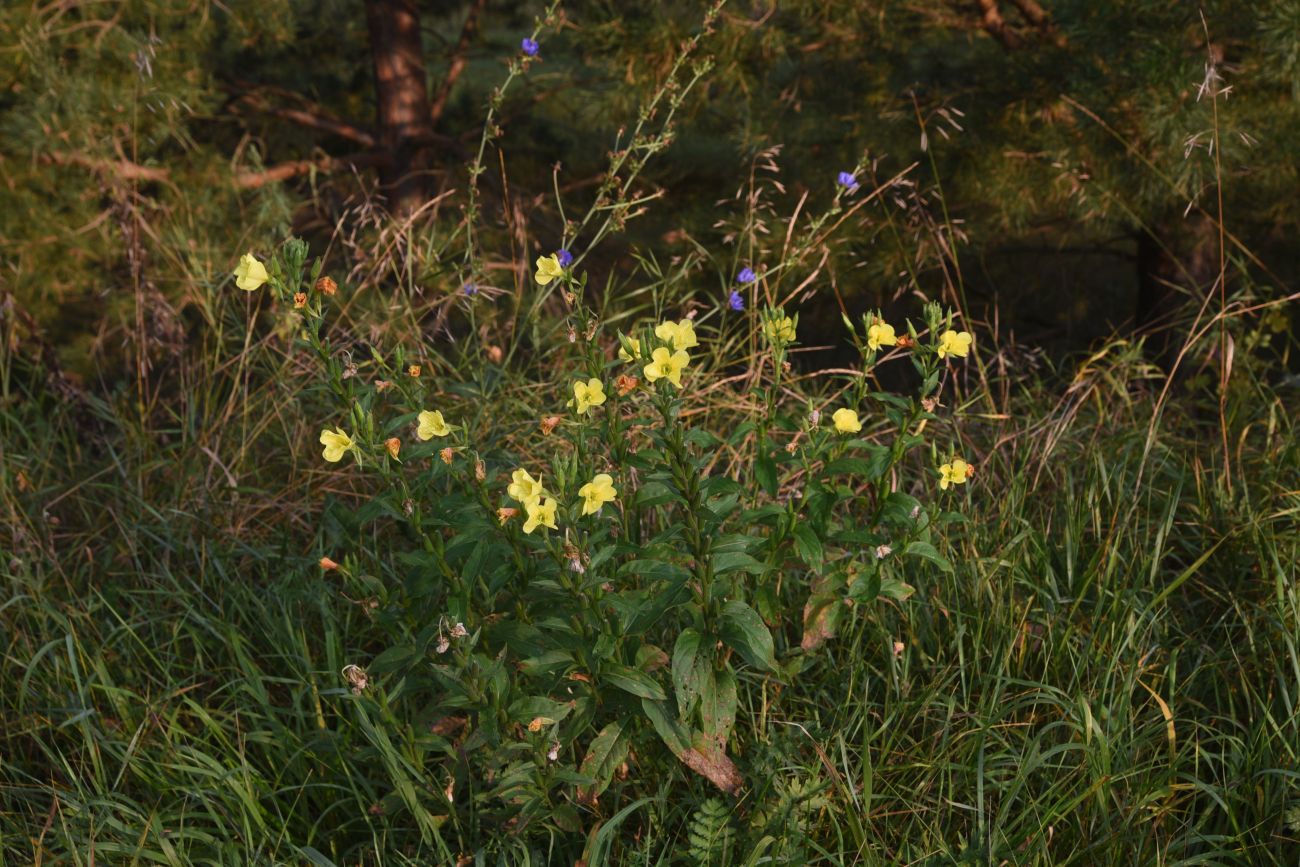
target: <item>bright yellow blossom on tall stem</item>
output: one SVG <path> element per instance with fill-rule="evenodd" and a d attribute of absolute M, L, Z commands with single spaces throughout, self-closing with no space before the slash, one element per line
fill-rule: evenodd
<path fill-rule="evenodd" d="M 434 437 L 443 437 L 451 434 L 451 427 L 447 424 L 441 411 L 421 411 L 418 416 L 418 422 L 417 435 L 420 440 L 426 441 Z"/>
<path fill-rule="evenodd" d="M 594 476 L 590 482 L 581 486 L 578 492 L 583 501 L 582 515 L 597 514 L 605 503 L 613 502 L 617 496 L 617 491 L 612 482 L 612 477 L 608 474 L 601 473 Z"/>
<path fill-rule="evenodd" d="M 540 285 L 547 285 L 555 279 L 563 275 L 563 269 L 556 254 L 538 257 L 536 264 L 535 280 Z"/>
<path fill-rule="evenodd" d="M 556 519 L 557 501 L 549 497 L 543 500 L 536 500 L 525 503 L 527 518 L 523 526 L 524 532 L 530 534 L 539 526 L 557 530 Z"/>
<path fill-rule="evenodd" d="M 691 320 L 685 319 L 676 322 L 666 321 L 658 325 L 655 330 L 655 336 L 669 344 L 673 350 L 688 350 L 699 345 Z"/>
<path fill-rule="evenodd" d="M 523 468 L 515 470 L 512 474 L 512 480 L 507 491 L 508 495 L 517 501 L 524 504 L 538 501 L 546 494 L 540 480 L 534 478 Z"/>
<path fill-rule="evenodd" d="M 326 461 L 337 462 L 350 450 L 355 449 L 355 442 L 349 435 L 340 428 L 335 428 L 335 430 L 323 429 L 318 440 L 324 447 L 323 456 Z"/>
<path fill-rule="evenodd" d="M 236 284 L 238 288 L 250 292 L 259 288 L 269 280 L 269 275 L 264 265 L 250 253 L 245 253 L 241 258 L 233 273 L 236 278 Z"/>
<path fill-rule="evenodd" d="M 878 350 L 882 347 L 893 346 L 897 345 L 898 339 L 894 328 L 882 320 L 878 320 L 867 329 L 867 346 L 873 350 Z"/>
<path fill-rule="evenodd" d="M 862 427 L 858 414 L 855 410 L 848 408 L 840 408 L 835 411 L 832 417 L 833 422 L 836 430 L 841 433 L 856 433 L 861 431 Z"/>
<path fill-rule="evenodd" d="M 971 334 L 965 331 L 959 332 L 947 330 L 940 337 L 936 351 L 939 358 L 943 358 L 949 355 L 960 357 L 966 357 L 969 353 L 973 338 Z"/>
<path fill-rule="evenodd" d="M 939 469 L 941 474 L 940 483 L 940 488 L 944 490 L 948 489 L 950 485 L 960 485 L 966 483 L 973 473 L 973 467 L 959 457 L 954 457 L 950 463 L 943 464 Z"/>
<path fill-rule="evenodd" d="M 644 373 L 648 381 L 652 383 L 662 378 L 666 378 L 676 387 L 681 388 L 681 375 L 689 361 L 689 355 L 684 351 L 670 352 L 666 347 L 655 348 L 651 356 L 651 362 L 644 367 Z"/>
<path fill-rule="evenodd" d="M 574 407 L 578 414 L 586 414 L 592 406 L 598 406 L 604 404 L 606 400 L 602 382 L 598 379 L 592 378 L 585 382 L 580 380 L 573 384 L 574 398 L 568 404 Z"/>

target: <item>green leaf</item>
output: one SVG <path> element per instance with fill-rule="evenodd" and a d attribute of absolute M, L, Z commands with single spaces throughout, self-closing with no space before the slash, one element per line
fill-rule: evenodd
<path fill-rule="evenodd" d="M 925 542 L 916 541 L 909 544 L 905 550 L 905 554 L 920 557 L 933 563 L 946 572 L 952 572 L 953 568 L 950 562 L 945 558 L 931 545 Z"/>
<path fill-rule="evenodd" d="M 600 670 L 602 678 L 618 688 L 644 699 L 665 700 L 666 696 L 661 686 L 651 677 L 642 671 L 615 663 L 605 663 Z"/>
<path fill-rule="evenodd" d="M 794 526 L 793 534 L 801 557 L 809 566 L 818 567 L 822 564 L 824 557 L 823 544 L 811 526 L 806 523 L 801 523 Z"/>
<path fill-rule="evenodd" d="M 697 630 L 686 628 L 679 636 L 674 646 L 671 669 L 673 685 L 680 716 L 686 718 L 693 708 L 702 688 L 702 679 L 707 676 L 712 666 L 712 649 Z"/>
<path fill-rule="evenodd" d="M 775 496 L 777 492 L 777 480 L 776 465 L 772 457 L 765 452 L 760 452 L 754 464 L 756 480 L 762 489 L 770 496 Z"/>
<path fill-rule="evenodd" d="M 724 643 L 736 650 L 751 666 L 769 671 L 776 671 L 773 639 L 769 630 L 759 615 L 750 606 L 738 600 L 732 600 L 724 606 L 719 619 L 720 636 Z"/>
<path fill-rule="evenodd" d="M 625 759 L 629 748 L 629 740 L 624 733 L 625 721 L 619 720 L 606 725 L 591 742 L 580 766 L 579 772 L 593 781 L 589 786 L 584 786 L 579 789 L 579 801 L 592 803 L 608 786 L 615 772 Z"/>
<path fill-rule="evenodd" d="M 664 742 L 674 754 L 680 757 L 690 748 L 690 742 L 689 733 L 679 721 L 669 715 L 668 707 L 665 702 L 643 699 L 642 704 L 643 711 L 650 720 L 656 731 Z"/>
<path fill-rule="evenodd" d="M 514 722 L 527 723 L 538 717 L 550 722 L 558 722 L 565 718 L 572 709 L 572 705 L 542 696 L 524 696 L 512 702 L 509 708 L 509 715 Z"/>
<path fill-rule="evenodd" d="M 869 481 L 875 481 L 882 477 L 889 469 L 891 458 L 890 450 L 882 445 L 866 444 L 863 449 L 867 455 L 860 457 L 842 457 L 828 464 L 826 470 L 827 475 L 845 474 L 864 478 Z"/>
<path fill-rule="evenodd" d="M 765 570 L 765 566 L 749 554 L 739 551 L 729 551 L 715 555 L 713 559 L 714 574 L 719 575 L 735 571 L 742 571 L 750 574 L 761 575 Z"/>
<path fill-rule="evenodd" d="M 903 601 L 910 597 L 914 592 L 913 587 L 899 580 L 892 578 L 885 578 L 880 582 L 879 591 L 880 595 L 899 601 Z"/>
<path fill-rule="evenodd" d="M 701 696 L 700 716 L 703 733 L 714 740 L 719 747 L 725 747 L 735 722 L 737 702 L 737 686 L 734 674 L 729 670 L 707 672 Z"/>

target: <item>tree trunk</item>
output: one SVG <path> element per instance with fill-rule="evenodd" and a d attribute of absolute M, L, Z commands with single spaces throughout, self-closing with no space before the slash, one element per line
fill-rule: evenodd
<path fill-rule="evenodd" d="M 423 58 L 418 9 L 415 0 L 366 0 L 366 12 L 376 84 L 378 141 L 390 158 L 380 168 L 381 187 L 388 198 L 389 209 L 396 216 L 407 216 L 428 199 L 428 171 L 431 165 L 433 134 Z"/>

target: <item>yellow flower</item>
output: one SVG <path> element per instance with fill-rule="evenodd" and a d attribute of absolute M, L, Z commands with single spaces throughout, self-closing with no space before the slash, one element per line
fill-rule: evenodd
<path fill-rule="evenodd" d="M 796 327 L 792 318 L 788 317 L 780 317 L 782 318 L 766 320 L 764 324 L 764 332 L 770 342 L 786 344 L 796 341 Z"/>
<path fill-rule="evenodd" d="M 536 502 L 542 498 L 546 493 L 540 481 L 533 478 L 525 469 L 516 469 L 512 474 L 512 480 L 507 492 L 509 496 L 518 501 L 525 504 Z"/>
<path fill-rule="evenodd" d="M 973 467 L 961 458 L 953 458 L 951 462 L 943 465 L 939 468 L 941 474 L 940 487 L 945 490 L 952 484 L 964 484 L 973 475 Z"/>
<path fill-rule="evenodd" d="M 549 497 L 544 500 L 536 500 L 525 502 L 527 518 L 523 526 L 524 533 L 531 534 L 539 525 L 550 529 L 556 529 L 556 514 L 557 504 L 554 499 Z"/>
<path fill-rule="evenodd" d="M 898 342 L 894 327 L 881 320 L 878 320 L 867 329 L 867 346 L 873 350 L 878 350 L 883 346 L 896 346 Z"/>
<path fill-rule="evenodd" d="M 967 331 L 957 332 L 948 329 L 940 337 L 937 352 L 938 357 L 943 358 L 950 354 L 957 357 L 966 357 L 969 353 L 973 338 Z"/>
<path fill-rule="evenodd" d="M 847 408 L 839 408 L 833 414 L 832 419 L 836 430 L 841 433 L 856 433 L 861 431 L 862 427 L 858 414 L 855 410 Z"/>
<path fill-rule="evenodd" d="M 339 427 L 332 431 L 325 429 L 320 434 L 319 441 L 324 447 L 323 456 L 326 461 L 333 462 L 339 462 L 345 453 L 355 447 L 355 441 Z"/>
<path fill-rule="evenodd" d="M 653 350 L 651 362 L 644 367 L 644 373 L 648 381 L 652 383 L 665 376 L 676 387 L 681 388 L 681 375 L 689 361 L 689 355 L 684 351 L 671 352 L 666 348 L 660 347 Z"/>
<path fill-rule="evenodd" d="M 579 496 L 583 498 L 583 504 L 582 515 L 597 514 L 604 503 L 613 502 L 616 498 L 617 492 L 612 483 L 612 477 L 608 474 L 601 473 L 594 476 L 592 481 L 580 487 Z"/>
<path fill-rule="evenodd" d="M 264 265 L 250 253 L 246 253 L 240 259 L 239 263 L 233 273 L 236 278 L 236 284 L 240 289 L 251 292 L 257 289 L 269 280 L 269 275 Z"/>
<path fill-rule="evenodd" d="M 698 341 L 691 321 L 686 318 L 677 322 L 665 321 L 656 327 L 655 334 L 658 338 L 670 344 L 673 350 L 686 350 L 699 346 Z"/>
<path fill-rule="evenodd" d="M 602 405 L 607 399 L 600 379 L 592 378 L 585 382 L 579 380 L 573 384 L 574 399 L 568 404 L 575 407 L 577 413 L 584 414 L 593 406 Z"/>
<path fill-rule="evenodd" d="M 631 362 L 642 358 L 640 342 L 637 338 L 625 338 L 633 351 L 629 354 L 627 349 L 620 344 L 618 355 L 619 359 L 624 362 Z"/>
<path fill-rule="evenodd" d="M 563 269 L 556 255 L 537 257 L 535 279 L 539 285 L 546 285 L 563 274 Z"/>
<path fill-rule="evenodd" d="M 417 435 L 420 440 L 426 441 L 436 436 L 441 437 L 446 436 L 451 432 L 451 428 L 446 422 L 441 411 L 421 411 L 418 416 L 418 422 Z"/>

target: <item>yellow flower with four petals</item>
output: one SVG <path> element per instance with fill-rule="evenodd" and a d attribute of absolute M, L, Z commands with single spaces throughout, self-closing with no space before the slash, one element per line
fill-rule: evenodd
<path fill-rule="evenodd" d="M 856 433 L 861 431 L 862 427 L 858 414 L 855 410 L 848 408 L 839 408 L 834 413 L 832 417 L 835 429 L 841 433 Z"/>
<path fill-rule="evenodd" d="M 250 253 L 245 253 L 241 258 L 233 273 L 236 278 L 236 285 L 242 290 L 251 292 L 259 288 L 269 280 L 269 275 L 264 265 Z"/>
<path fill-rule="evenodd" d="M 537 257 L 535 279 L 539 285 L 547 285 L 555 279 L 563 275 L 563 269 L 556 254 Z"/>
<path fill-rule="evenodd" d="M 673 352 L 666 348 L 660 347 L 653 350 L 650 363 L 644 367 L 644 373 L 648 381 L 652 383 L 662 378 L 666 378 L 676 387 L 681 388 L 681 375 L 689 361 L 689 355 L 684 351 L 680 350 Z"/>
<path fill-rule="evenodd" d="M 539 526 L 557 530 L 556 519 L 557 502 L 554 498 L 541 499 L 525 502 L 525 508 L 528 516 L 523 526 L 524 532 L 530 534 Z"/>
<path fill-rule="evenodd" d="M 894 327 L 881 320 L 877 320 L 867 329 L 867 344 L 870 349 L 877 350 L 885 346 L 895 346 L 899 342 Z"/>
<path fill-rule="evenodd" d="M 534 478 L 523 468 L 515 470 L 512 474 L 512 480 L 507 492 L 510 497 L 525 505 L 540 500 L 546 493 L 540 481 Z"/>
<path fill-rule="evenodd" d="M 965 331 L 959 332 L 947 330 L 940 337 L 936 352 L 939 358 L 943 358 L 949 355 L 960 357 L 966 357 L 969 353 L 973 339 L 971 334 Z"/>
<path fill-rule="evenodd" d="M 583 501 L 582 515 L 597 514 L 605 503 L 613 502 L 617 496 L 617 491 L 612 482 L 612 477 L 608 474 L 602 473 L 594 476 L 591 482 L 583 485 L 578 492 Z"/>
<path fill-rule="evenodd" d="M 655 330 L 655 336 L 669 344 L 673 350 L 680 351 L 688 350 L 699 345 L 692 322 L 686 318 L 675 323 L 671 321 L 666 321 L 658 325 Z"/>
<path fill-rule="evenodd" d="M 958 456 L 949 463 L 944 464 L 939 468 L 941 476 L 939 485 L 941 489 L 946 490 L 952 484 L 958 485 L 966 483 L 973 473 L 973 467 Z"/>
<path fill-rule="evenodd" d="M 356 445 L 354 440 L 340 428 L 336 427 L 334 431 L 323 429 L 318 440 L 324 447 L 323 456 L 326 461 L 337 462 L 350 450 L 354 449 Z"/>
<path fill-rule="evenodd" d="M 418 422 L 417 435 L 420 440 L 426 441 L 434 437 L 443 437 L 449 435 L 452 429 L 446 422 L 441 411 L 421 411 L 418 416 Z"/>
<path fill-rule="evenodd" d="M 584 382 L 580 380 L 573 384 L 574 398 L 567 404 L 575 409 L 578 414 L 585 414 L 593 406 L 602 405 L 606 400 L 602 382 L 598 379 L 592 378 Z"/>

